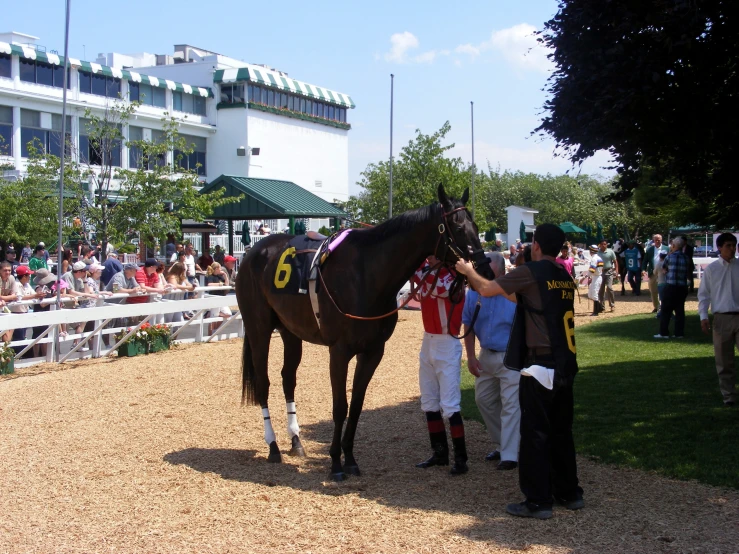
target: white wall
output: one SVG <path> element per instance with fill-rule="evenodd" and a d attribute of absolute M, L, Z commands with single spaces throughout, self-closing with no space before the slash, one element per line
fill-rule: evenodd
<path fill-rule="evenodd" d="M 291 181 L 329 202 L 349 199 L 348 144 L 348 131 L 324 125 L 264 112 L 253 109 L 248 111 L 248 147 L 260 147 L 260 156 L 252 156 L 248 176 L 253 177 L 261 177 Z M 218 125 L 220 136 L 225 112 L 233 112 L 237 110 L 220 110 Z M 321 188 L 316 187 L 316 181 L 321 181 Z M 235 144 L 230 149 L 235 149 Z"/>
<path fill-rule="evenodd" d="M 241 146 L 247 148 L 249 145 L 247 131 L 247 112 L 246 108 L 217 109 L 217 132 L 209 137 L 208 142 L 207 158 L 208 176 L 211 181 L 222 174 L 241 176 L 250 176 L 249 168 L 250 156 L 237 156 L 237 149 Z M 252 158 L 258 163 L 261 156 Z"/>

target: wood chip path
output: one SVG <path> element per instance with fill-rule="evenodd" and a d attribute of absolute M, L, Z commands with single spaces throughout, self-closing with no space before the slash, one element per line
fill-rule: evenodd
<path fill-rule="evenodd" d="M 298 378 L 297 406 L 308 459 L 286 459 L 282 465 L 268 464 L 259 408 L 240 408 L 240 341 L 181 347 L 167 353 L 129 359 L 95 360 L 28 368 L 0 381 L 0 553 L 191 553 L 266 552 L 417 553 L 580 552 L 585 553 L 736 552 L 739 548 L 739 492 L 669 480 L 647 473 L 618 469 L 578 459 L 587 508 L 577 513 L 558 508 L 550 521 L 514 519 L 503 512 L 505 503 L 520 500 L 516 472 L 499 472 L 482 460 L 490 445 L 481 424 L 467 422 L 470 474 L 452 479 L 444 468 L 416 469 L 413 464 L 429 454 L 424 419 L 418 403 L 417 358 L 422 332 L 419 312 L 404 312 L 371 385 L 357 434 L 356 453 L 363 475 L 338 484 L 328 481 L 328 448 L 332 431 L 327 349 L 307 345 Z M 286 420 L 279 376 L 282 342 L 274 340 L 271 359 L 272 415 L 280 445 L 287 450 Z M 650 310 L 647 298 L 624 298 L 614 315 Z M 585 301 L 578 308 L 578 325 L 588 319 Z"/>

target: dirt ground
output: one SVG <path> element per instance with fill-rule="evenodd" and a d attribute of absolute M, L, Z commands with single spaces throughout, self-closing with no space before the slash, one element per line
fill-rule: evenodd
<path fill-rule="evenodd" d="M 416 469 L 413 464 L 429 454 L 424 419 L 418 403 L 417 358 L 422 332 L 419 312 L 404 312 L 369 389 L 354 451 L 363 473 L 340 484 L 328 481 L 328 449 L 332 431 L 327 349 L 306 345 L 299 375 L 297 406 L 308 459 L 285 458 L 283 465 L 267 464 L 260 409 L 240 406 L 240 341 L 185 346 L 169 352 L 135 358 L 96 360 L 28 368 L 0 381 L 0 552 L 131 552 L 154 553 L 255 552 L 443 553 L 552 552 L 736 552 L 739 548 L 739 491 L 668 480 L 647 473 L 617 469 L 579 458 L 580 477 L 585 491 L 586 509 L 575 513 L 558 508 L 550 521 L 516 519 L 504 514 L 505 503 L 520 500 L 516 472 L 500 472 L 482 459 L 490 446 L 482 425 L 466 422 L 471 472 L 453 479 L 445 468 Z M 272 416 L 279 443 L 287 451 L 286 420 L 279 375 L 282 342 L 274 340 L 271 360 Z M 647 297 L 617 297 L 616 315 L 652 311 Z M 585 300 L 577 306 L 577 325 L 613 314 L 591 318 Z"/>

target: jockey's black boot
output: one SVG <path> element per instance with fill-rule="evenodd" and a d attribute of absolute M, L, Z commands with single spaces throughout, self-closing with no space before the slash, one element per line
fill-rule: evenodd
<path fill-rule="evenodd" d="M 426 416 L 431 446 L 433 452 L 431 457 L 424 461 L 416 464 L 416 467 L 422 468 L 426 468 L 434 466 L 447 466 L 449 463 L 449 451 L 446 433 L 443 420 L 440 411 L 434 412 L 426 412 Z"/>
<path fill-rule="evenodd" d="M 456 412 L 449 417 L 454 453 L 454 463 L 449 472 L 453 475 L 460 475 L 468 472 L 467 462 L 468 458 L 467 456 L 463 421 L 460 413 Z"/>

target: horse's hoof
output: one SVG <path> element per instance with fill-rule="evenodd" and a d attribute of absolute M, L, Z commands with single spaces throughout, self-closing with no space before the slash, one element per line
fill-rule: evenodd
<path fill-rule="evenodd" d="M 292 445 L 291 449 L 288 453 L 288 455 L 293 456 L 302 457 L 306 457 L 306 453 L 300 440 L 299 434 L 292 437 Z"/>
<path fill-rule="evenodd" d="M 342 471 L 342 472 L 331 473 L 330 476 L 331 480 L 338 482 L 341 482 L 347 479 L 347 475 Z"/>
<path fill-rule="evenodd" d="M 358 466 L 359 465 L 344 465 L 343 468 L 345 473 L 355 476 L 360 476 L 361 474 L 360 470 Z"/>
<path fill-rule="evenodd" d="M 280 451 L 275 440 L 269 446 L 270 452 L 267 461 L 270 463 L 281 463 L 282 459 Z"/>

